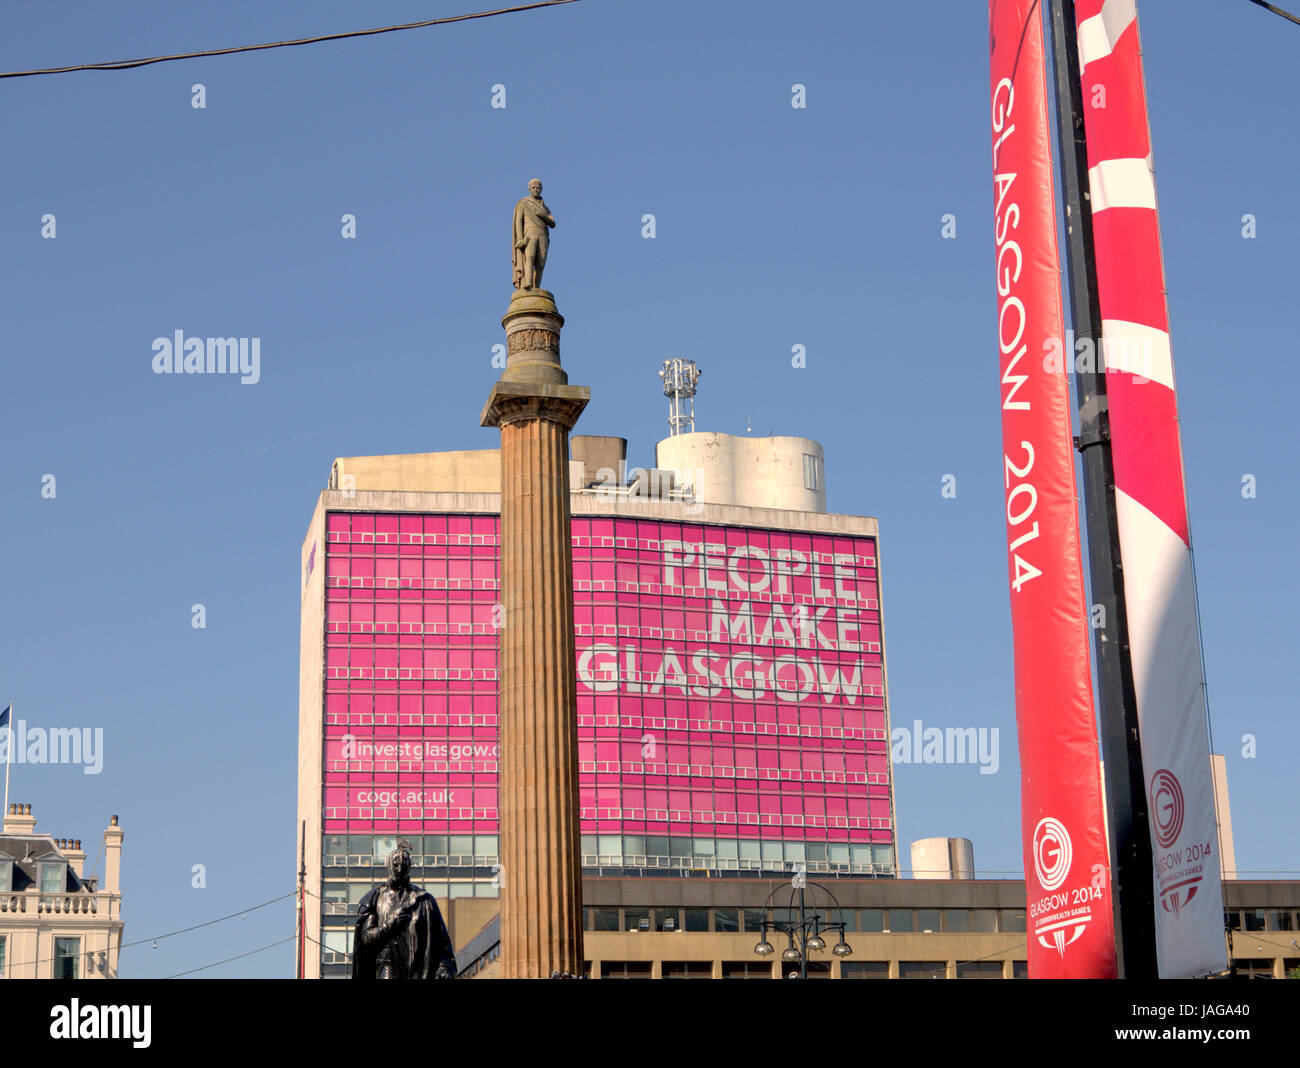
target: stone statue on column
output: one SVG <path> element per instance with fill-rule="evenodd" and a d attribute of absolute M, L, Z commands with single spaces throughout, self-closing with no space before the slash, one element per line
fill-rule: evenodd
<path fill-rule="evenodd" d="M 555 227 L 556 221 L 541 197 L 542 182 L 534 177 L 529 183 L 530 196 L 518 200 L 513 214 L 512 248 L 513 284 L 515 289 L 541 289 L 543 270 L 546 262 L 549 244 L 549 230 Z"/>

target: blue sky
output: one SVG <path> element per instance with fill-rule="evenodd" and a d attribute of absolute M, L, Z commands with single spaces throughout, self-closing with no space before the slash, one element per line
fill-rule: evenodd
<path fill-rule="evenodd" d="M 496 433 L 477 426 L 509 290 L 508 211 L 535 174 L 558 220 L 545 280 L 565 317 L 565 366 L 594 396 L 579 429 L 629 437 L 631 460 L 647 464 L 667 425 L 656 370 L 668 356 L 692 356 L 702 368 L 698 429 L 814 436 L 824 444 L 831 510 L 879 516 L 893 722 L 1000 728 L 1002 766 L 898 766 L 899 842 L 940 834 L 972 837 L 980 870 L 1020 870 L 1019 802 L 1002 508 L 984 4 L 744 4 L 582 2 L 563 7 L 381 37 L 157 66 L 0 81 L 0 140 L 7 148 L 0 217 L 4 592 L 0 614 L 0 693 L 30 725 L 104 727 L 104 770 L 16 765 L 10 799 L 31 802 L 44 831 L 97 843 L 111 813 L 121 814 L 127 942 L 212 919 L 294 888 L 299 549 L 334 456 L 493 447 Z M 1148 0 L 1140 6 L 1215 747 L 1226 754 L 1240 869 L 1300 869 L 1292 783 L 1297 742 L 1294 639 L 1297 433 L 1285 375 L 1296 359 L 1294 71 L 1300 31 L 1243 0 Z M 247 44 L 456 14 L 474 5 L 447 2 L 11 3 L 0 48 L 0 69 L 15 70 Z M 292 935 L 287 901 L 223 925 L 122 953 L 123 976 L 166 976 Z M 261 380 L 152 374 L 153 338 L 186 334 L 261 337 Z M 291 975 L 291 944 L 203 973 L 214 977 Z M 342 214 L 356 214 L 357 239 L 340 238 Z M 956 215 L 956 239 L 939 237 L 943 214 Z M 1242 214 L 1256 215 L 1258 237 L 1242 239 Z M 807 108 L 791 108 L 793 84 L 807 86 Z M 191 627 L 192 604 L 206 605 L 207 628 Z M 57 238 L 41 238 L 43 214 L 55 214 Z M 644 213 L 656 215 L 657 237 L 641 238 Z M 192 865 L 205 864 L 207 888 L 192 888 Z M 495 83 L 506 85 L 506 109 L 490 107 Z M 794 344 L 806 346 L 807 367 L 790 367 Z M 956 499 L 939 495 L 946 474 L 957 476 Z M 1257 497 L 1242 498 L 1243 475 L 1257 477 Z M 56 476 L 56 498 L 42 498 L 43 475 Z"/>

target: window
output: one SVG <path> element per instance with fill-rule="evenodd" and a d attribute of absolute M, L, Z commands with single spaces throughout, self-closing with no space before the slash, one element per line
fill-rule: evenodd
<path fill-rule="evenodd" d="M 922 932 L 933 933 L 940 931 L 940 909 L 917 909 L 917 929 Z"/>
<path fill-rule="evenodd" d="M 709 910 L 705 908 L 685 908 L 685 924 L 684 929 L 688 932 L 704 932 L 709 930 Z"/>
<path fill-rule="evenodd" d="M 55 938 L 54 943 L 55 948 L 53 978 L 60 979 L 77 979 L 80 953 L 80 938 Z"/>
<path fill-rule="evenodd" d="M 889 979 L 889 961 L 841 961 L 840 968 L 840 978 L 845 979 Z"/>
<path fill-rule="evenodd" d="M 651 931 L 651 909 L 641 907 L 629 907 L 624 909 L 623 930 L 628 931 Z"/>
<path fill-rule="evenodd" d="M 0 935 L 0 978 L 6 978 L 6 951 L 7 941 L 6 936 Z"/>
<path fill-rule="evenodd" d="M 48 894 L 63 893 L 66 889 L 66 865 L 61 863 L 41 863 L 39 867 L 40 889 L 41 894 Z"/>
<path fill-rule="evenodd" d="M 680 910 L 676 908 L 655 908 L 653 912 L 652 930 L 671 932 L 681 930 Z"/>
<path fill-rule="evenodd" d="M 1012 960 L 1012 979 L 1029 979 L 1029 973 L 1027 960 Z"/>
<path fill-rule="evenodd" d="M 975 932 L 987 933 L 996 931 L 997 909 L 973 909 L 971 913 L 971 930 Z"/>
<path fill-rule="evenodd" d="M 1002 979 L 1003 967 L 1001 961 L 969 961 L 967 962 L 959 962 L 957 966 L 957 978 L 962 979 Z"/>
<path fill-rule="evenodd" d="M 594 906 L 586 909 L 588 916 L 588 930 L 597 931 L 616 931 L 620 929 L 619 924 L 618 907 Z"/>
<path fill-rule="evenodd" d="M 1264 931 L 1266 926 L 1267 910 L 1263 909 L 1247 909 L 1243 911 L 1244 927 L 1245 931 Z"/>
<path fill-rule="evenodd" d="M 865 933 L 877 933 L 884 931 L 885 917 L 885 910 L 875 909 L 857 909 L 858 930 Z"/>
<path fill-rule="evenodd" d="M 1295 930 L 1294 919 L 1292 911 L 1287 909 L 1278 909 L 1274 910 L 1270 910 L 1270 930 L 1291 931 Z"/>
<path fill-rule="evenodd" d="M 899 961 L 899 979 L 946 979 L 947 969 L 946 961 Z"/>
<path fill-rule="evenodd" d="M 1000 914 L 1000 928 L 1001 932 L 1022 933 L 1026 931 L 1025 909 L 1001 909 Z"/>
<path fill-rule="evenodd" d="M 661 969 L 662 979 L 712 979 L 712 961 L 663 961 Z"/>
<path fill-rule="evenodd" d="M 1233 970 L 1238 977 L 1257 978 L 1272 978 L 1274 973 L 1274 963 L 1272 959 L 1265 958 L 1253 959 L 1244 958 L 1233 961 Z"/>
<path fill-rule="evenodd" d="M 724 961 L 722 965 L 722 975 L 724 979 L 770 979 L 772 975 L 772 968 L 770 963 L 753 961 Z"/>
<path fill-rule="evenodd" d="M 806 966 L 806 979 L 829 979 L 831 966 L 829 961 L 818 961 L 808 960 Z M 796 962 L 782 962 L 782 978 L 789 978 L 793 976 L 801 976 L 800 963 Z"/>
<path fill-rule="evenodd" d="M 601 967 L 601 977 L 611 979 L 648 979 L 652 977 L 652 963 L 648 961 L 603 961 Z"/>
<path fill-rule="evenodd" d="M 738 909 L 730 908 L 720 908 L 714 910 L 714 930 L 722 932 L 740 932 L 740 918 Z"/>
<path fill-rule="evenodd" d="M 888 914 L 888 925 L 886 929 L 891 932 L 909 932 L 913 931 L 912 913 L 911 909 L 889 909 Z"/>
<path fill-rule="evenodd" d="M 347 963 L 350 957 L 353 932 L 344 930 L 322 930 L 323 963 Z"/>
<path fill-rule="evenodd" d="M 0 858 L 0 893 L 7 893 L 12 892 L 12 883 L 13 861 L 8 858 Z"/>
<path fill-rule="evenodd" d="M 943 930 L 947 932 L 966 932 L 970 930 L 970 915 L 967 909 L 948 909 L 943 911 Z"/>
<path fill-rule="evenodd" d="M 822 478 L 822 458 L 818 455 L 804 453 L 803 458 L 804 488 L 815 492 L 821 490 Z"/>
<path fill-rule="evenodd" d="M 766 917 L 763 909 L 742 909 L 744 928 L 745 932 L 761 932 L 763 929 L 762 923 Z"/>

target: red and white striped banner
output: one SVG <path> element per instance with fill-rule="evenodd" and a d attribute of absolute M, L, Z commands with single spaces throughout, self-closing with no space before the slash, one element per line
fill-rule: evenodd
<path fill-rule="evenodd" d="M 1076 0 L 1076 10 L 1098 288 L 1127 615 L 1153 849 L 1158 963 L 1161 977 L 1190 977 L 1226 970 L 1227 962 L 1201 651 L 1145 89 L 1134 0 Z"/>
<path fill-rule="evenodd" d="M 1068 373 L 1061 360 L 1063 319 L 1041 7 L 1038 0 L 990 0 L 990 134 L 993 158 L 998 336 L 1008 562 L 1021 780 L 1022 833 L 1028 912 L 1028 962 L 1032 978 L 1112 978 L 1116 973 L 1110 873 L 1102 809 L 1089 656 L 1090 635 L 1083 588 Z"/>

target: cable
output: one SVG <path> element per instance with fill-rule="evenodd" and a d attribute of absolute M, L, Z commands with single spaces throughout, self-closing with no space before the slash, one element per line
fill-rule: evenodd
<path fill-rule="evenodd" d="M 119 953 L 119 968 L 120 966 L 120 952 L 125 948 L 150 942 L 156 943 L 157 941 L 203 928 L 255 911 L 291 897 L 297 896 L 297 888 L 289 893 L 254 906 L 234 912 L 226 916 L 164 934 L 127 943 L 120 943 L 117 948 Z M 10 966 L 25 968 L 54 961 L 58 957 L 50 957 L 20 964 L 13 964 Z"/>
<path fill-rule="evenodd" d="M 92 70 L 120 70 L 137 68 L 157 63 L 311 44 L 380 34 L 489 17 L 576 2 L 576 0 L 539 0 L 533 3 L 521 6 L 466 14 L 365 30 L 351 31 L 283 41 L 129 60 L 0 73 L 0 78 L 14 78 Z"/>
<path fill-rule="evenodd" d="M 1300 25 L 1300 18 L 1264 0 L 1249 0 L 1253 3 L 1289 20 L 1295 24 Z"/>
<path fill-rule="evenodd" d="M 237 916 L 243 916 L 249 913 L 278 902 L 297 895 L 297 889 L 288 893 L 251 907 L 237 911 L 225 916 L 189 927 L 150 938 L 145 938 L 120 945 L 118 950 L 148 942 L 154 942 L 226 921 Z"/>
<path fill-rule="evenodd" d="M 207 965 L 163 977 L 165 979 L 175 979 L 203 971 L 274 948 L 296 939 L 296 933 L 286 938 L 274 943 Z"/>

